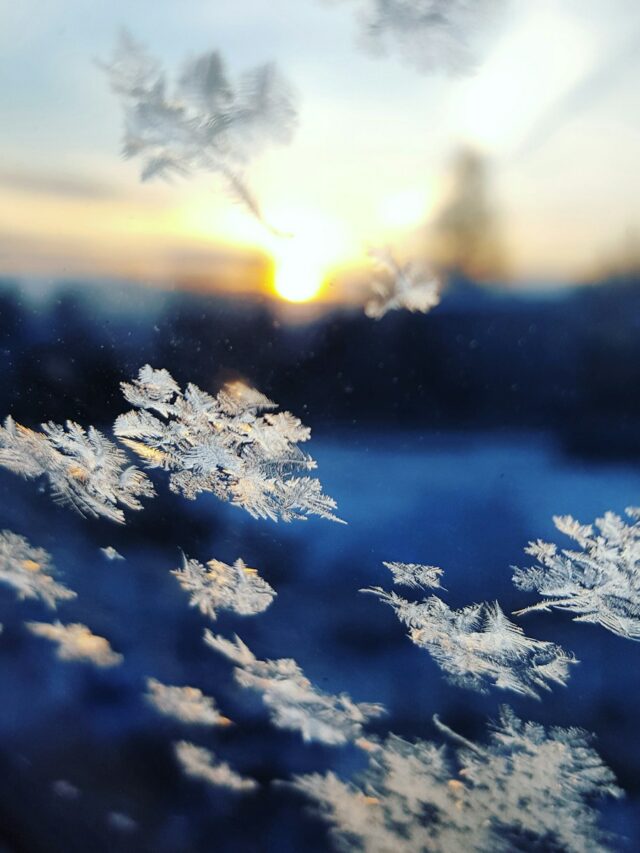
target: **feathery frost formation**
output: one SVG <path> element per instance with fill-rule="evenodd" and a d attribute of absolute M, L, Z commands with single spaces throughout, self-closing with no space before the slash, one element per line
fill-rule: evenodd
<path fill-rule="evenodd" d="M 48 553 L 45 549 L 31 546 L 27 539 L 8 530 L 3 530 L 0 534 L 0 583 L 13 587 L 19 599 L 36 598 L 41 600 L 52 609 L 56 609 L 57 602 L 75 598 L 76 593 L 62 584 L 54 580 L 55 568 Z"/>
<path fill-rule="evenodd" d="M 380 320 L 388 311 L 404 309 L 414 312 L 426 313 L 440 303 L 442 286 L 438 279 L 426 275 L 415 262 L 400 264 L 389 250 L 369 252 L 384 275 L 373 281 L 373 294 L 365 306 L 365 312 L 368 317 Z"/>
<path fill-rule="evenodd" d="M 166 685 L 153 678 L 148 678 L 145 698 L 158 712 L 167 716 L 188 724 L 220 726 L 230 725 L 232 721 L 221 715 L 216 706 L 214 699 L 204 694 L 198 688 L 187 686 L 182 687 Z"/>
<path fill-rule="evenodd" d="M 203 780 L 214 786 L 223 787 L 235 792 L 246 792 L 254 790 L 258 787 L 258 783 L 252 778 L 241 776 L 236 772 L 225 762 L 220 762 L 212 751 L 187 741 L 179 741 L 174 746 L 176 756 L 184 773 L 189 776 Z"/>
<path fill-rule="evenodd" d="M 154 497 L 155 491 L 147 476 L 135 466 L 129 464 L 126 454 L 93 426 L 86 430 L 72 421 L 67 421 L 64 427 L 51 422 L 42 424 L 42 432 L 36 432 L 17 423 L 9 416 L 0 428 L 0 465 L 27 479 L 44 476 L 48 478 L 53 496 L 57 502 L 70 506 L 84 516 L 102 516 L 119 523 L 125 523 L 122 507 L 133 510 L 143 509 L 139 497 Z"/>
<path fill-rule="evenodd" d="M 216 610 L 230 610 L 240 615 L 254 615 L 262 612 L 268 608 L 276 594 L 272 587 L 258 575 L 257 570 L 250 568 L 239 558 L 232 566 L 213 558 L 204 567 L 198 560 L 187 558 L 184 554 L 182 568 L 171 572 L 178 580 L 182 588 L 191 593 L 190 606 L 198 608 L 200 612 L 215 621 L 216 617 Z"/>
<path fill-rule="evenodd" d="M 443 72 L 455 77 L 473 72 L 477 64 L 474 36 L 487 24 L 491 22 L 503 4 L 503 0 L 362 0 L 363 41 L 372 52 L 383 53 L 392 50 L 400 55 L 406 62 L 424 73 Z"/>
<path fill-rule="evenodd" d="M 444 571 L 438 567 L 419 564 L 394 562 L 383 562 L 383 565 L 391 572 L 394 584 L 407 586 L 415 589 L 426 588 L 437 588 L 442 589 L 440 582 L 440 578 Z"/>
<path fill-rule="evenodd" d="M 537 610 L 547 611 L 556 608 L 577 614 L 573 620 L 599 624 L 621 637 L 640 641 L 640 508 L 626 508 L 626 514 L 633 521 L 629 525 L 619 516 L 610 511 L 595 521 L 595 526 L 581 524 L 570 516 L 556 516 L 553 521 L 558 530 L 577 543 L 578 549 L 558 550 L 557 545 L 539 540 L 530 543 L 525 552 L 537 559 L 537 565 L 526 569 L 516 568 L 513 578 L 514 584 L 522 590 L 536 590 L 546 599 L 539 603 L 520 610 L 518 615 Z"/>
<path fill-rule="evenodd" d="M 180 74 L 171 88 L 159 63 L 126 33 L 122 33 L 110 62 L 104 64 L 113 92 L 121 99 L 125 120 L 123 151 L 125 158 L 140 157 L 143 162 L 141 178 L 168 177 L 202 171 L 221 175 L 230 191 L 256 219 L 277 234 L 265 221 L 259 205 L 244 180 L 243 171 L 248 162 L 270 143 L 288 143 L 292 136 L 297 116 L 292 90 L 272 63 L 265 64 L 248 71 L 236 83 L 229 80 L 222 56 L 216 51 L 205 53 L 184 63 Z"/>
<path fill-rule="evenodd" d="M 613 775 L 590 744 L 590 737 L 580 729 L 545 728 L 538 724 L 522 721 L 508 708 L 504 708 L 486 746 L 467 741 L 433 718 L 438 728 L 458 744 L 455 750 L 427 741 L 410 742 L 391 733 L 384 741 L 368 745 L 369 765 L 356 781 L 348 784 L 332 773 L 297 776 L 292 785 L 315 802 L 316 809 L 329 825 L 338 850 L 362 850 L 368 853 L 416 853 L 421 850 L 436 853 L 492 853 L 519 850 L 561 850 L 567 853 L 593 853 L 608 849 L 599 827 L 595 801 L 603 796 L 621 796 Z"/>
<path fill-rule="evenodd" d="M 191 384 L 182 392 L 168 371 L 145 365 L 139 372 L 138 379 L 121 385 L 126 400 L 143 412 L 131 411 L 118 417 L 114 426 L 115 434 L 149 466 L 170 471 L 170 489 L 192 500 L 204 490 L 245 509 L 254 517 L 288 521 L 302 520 L 313 514 L 339 522 L 334 513 L 335 501 L 323 494 L 320 482 L 315 478 L 294 475 L 315 469 L 316 462 L 298 448 L 298 443 L 309 440 L 310 430 L 288 412 L 273 414 L 276 405 L 263 395 L 240 382 L 229 383 L 214 397 Z M 161 417 L 150 414 L 154 409 Z"/>
<path fill-rule="evenodd" d="M 485 692 L 492 686 L 539 698 L 538 689 L 550 689 L 549 681 L 564 685 L 569 677 L 569 665 L 577 662 L 556 644 L 527 637 L 521 628 L 508 619 L 498 604 L 479 603 L 455 611 L 435 595 L 418 602 L 411 601 L 378 587 L 361 591 L 373 594 L 391 606 L 399 620 L 409 628 L 409 636 L 414 644 L 427 650 L 447 675 L 450 682 L 458 686 Z M 410 577 L 413 586 L 439 584 L 439 576 L 432 567 L 418 567 L 422 572 L 411 572 Z M 408 583 L 397 567 L 402 564 L 389 564 L 396 583 Z"/>
<path fill-rule="evenodd" d="M 306 677 L 294 659 L 258 660 L 244 643 L 236 636 L 234 642 L 212 634 L 208 629 L 205 633 L 205 642 L 237 665 L 234 672 L 236 682 L 243 687 L 259 691 L 270 713 L 271 720 L 276 727 L 300 732 L 305 742 L 316 741 L 331 745 L 341 745 L 355 741 L 361 736 L 363 725 L 370 719 L 386 713 L 381 705 L 369 703 L 356 703 L 345 693 L 334 695 L 321 692 Z"/>
<path fill-rule="evenodd" d="M 108 641 L 104 638 L 93 634 L 87 626 L 77 623 L 64 625 L 58 621 L 54 623 L 40 622 L 25 622 L 27 629 L 35 635 L 56 643 L 58 647 L 56 653 L 59 660 L 89 662 L 99 667 L 109 667 L 121 664 L 124 659 L 122 655 L 113 651 Z"/>

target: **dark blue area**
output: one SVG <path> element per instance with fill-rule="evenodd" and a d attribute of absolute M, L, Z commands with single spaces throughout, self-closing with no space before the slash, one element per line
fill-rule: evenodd
<path fill-rule="evenodd" d="M 280 373 L 301 370 L 292 338 L 298 334 L 301 351 L 309 352 L 319 328 L 290 330 L 288 360 L 254 356 L 254 370 L 246 351 L 228 352 L 208 374 L 212 386 L 219 369 L 235 370 L 305 420 L 305 405 L 314 414 L 310 449 L 326 492 L 336 498 L 347 527 L 316 519 L 287 525 L 258 520 L 205 494 L 192 503 L 170 493 L 162 471 L 152 474 L 159 494 L 139 513 L 129 513 L 126 527 L 80 517 L 54 504 L 39 487 L 0 470 L 0 524 L 48 549 L 64 580 L 79 596 L 59 607 L 59 619 L 86 623 L 126 657 L 123 666 L 109 671 L 58 662 L 49 644 L 27 633 L 22 622 L 52 615 L 38 604 L 17 601 L 8 588 L 0 591 L 0 837 L 9 851 L 76 851 L 320 851 L 329 848 L 324 826 L 307 814 L 305 801 L 271 782 L 297 773 L 330 769 L 347 776 L 365 762 L 359 749 L 305 745 L 297 734 L 274 730 L 258 697 L 233 685 L 232 666 L 201 642 L 205 626 L 229 636 L 236 632 L 260 658 L 295 657 L 311 680 L 328 692 L 347 691 L 356 701 L 381 701 L 389 710 L 369 731 L 441 739 L 431 721 L 434 713 L 466 736 L 481 739 L 501 704 L 508 701 L 518 715 L 550 725 L 577 725 L 597 734 L 596 747 L 628 793 L 625 800 L 604 806 L 602 826 L 626 838 L 615 849 L 640 848 L 639 644 L 618 638 L 597 626 L 574 624 L 568 614 L 531 614 L 520 621 L 529 635 L 558 642 L 579 657 L 566 689 L 554 688 L 538 702 L 497 691 L 482 696 L 448 685 L 428 655 L 411 644 L 391 610 L 358 589 L 372 585 L 392 586 L 382 560 L 417 561 L 443 567 L 446 602 L 453 606 L 497 598 L 507 613 L 536 599 L 512 587 L 510 566 L 530 564 L 522 549 L 531 538 L 562 542 L 551 515 L 568 513 L 587 523 L 605 512 L 640 503 L 640 470 L 628 445 L 614 447 L 617 417 L 632 423 L 638 403 L 636 385 L 613 395 L 601 410 L 601 430 L 580 443 L 580 455 L 566 436 L 581 432 L 564 413 L 540 417 L 540 424 L 512 423 L 512 398 L 500 401 L 501 376 L 513 368 L 499 346 L 510 347 L 506 320 L 495 347 L 487 395 L 497 401 L 489 427 L 481 416 L 464 418 L 464 390 L 451 388 L 447 419 L 435 425 L 417 409 L 404 419 L 393 406 L 393 375 L 359 376 L 356 397 L 379 394 L 383 402 L 377 419 L 342 396 L 325 418 L 313 384 L 287 387 Z M 184 379 L 200 380 L 221 338 L 214 325 L 201 360 L 188 344 L 206 345 L 196 335 L 171 348 L 152 311 L 123 311 L 116 325 L 106 308 L 95 309 L 91 326 L 82 335 L 76 317 L 48 308 L 38 320 L 42 341 L 19 332 L 18 313 L 4 318 L 6 410 L 31 427 L 51 416 L 107 426 L 125 407 L 117 381 L 131 377 L 148 358 Z M 223 613 L 213 626 L 192 609 L 170 570 L 178 565 L 180 548 L 197 559 L 246 560 L 277 590 L 278 596 L 265 614 L 247 619 Z M 234 727 L 202 730 L 160 718 L 141 698 L 147 675 L 171 684 L 194 684 L 215 698 Z M 240 797 L 182 777 L 173 757 L 171 742 L 185 738 L 206 745 L 239 771 L 261 781 L 261 792 Z M 561 354 L 540 350 L 539 364 L 555 364 L 564 384 L 563 398 L 597 399 L 598 358 L 590 382 L 575 379 L 587 369 L 568 344 Z M 410 337 L 399 355 L 395 336 L 388 346 L 399 376 L 442 368 L 417 361 Z M 391 327 L 348 318 L 332 320 L 339 336 L 350 322 L 378 346 Z M 338 355 L 333 349 L 318 393 L 327 400 L 337 380 Z M 125 813 L 138 823 L 129 835 L 108 825 L 109 812 Z M 434 346 L 423 318 L 398 319 L 415 335 L 423 329 L 420 347 Z M 77 799 L 59 797 L 51 786 L 62 778 L 80 789 Z M 472 311 L 478 326 L 499 323 L 493 311 Z M 98 548 L 112 544 L 127 560 L 109 562 Z M 452 325 L 461 312 L 454 304 L 445 316 Z M 543 371 L 531 391 L 543 398 Z M 102 346 L 111 347 L 108 365 L 100 362 Z M 605 338 L 601 351 L 616 350 Z"/>

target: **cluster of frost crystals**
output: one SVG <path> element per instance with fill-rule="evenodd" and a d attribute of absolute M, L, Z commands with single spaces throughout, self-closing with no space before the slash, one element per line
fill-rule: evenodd
<path fill-rule="evenodd" d="M 440 303 L 441 284 L 438 279 L 425 275 L 416 263 L 399 264 L 390 251 L 370 252 L 385 276 L 375 280 L 373 286 L 373 294 L 365 306 L 366 315 L 374 319 L 381 319 L 388 311 L 404 309 L 414 312 L 426 313 Z"/>
<path fill-rule="evenodd" d="M 537 610 L 563 609 L 576 614 L 575 621 L 596 623 L 624 638 L 640 641 L 640 508 L 629 508 L 625 511 L 633 523 L 628 524 L 619 516 L 610 511 L 595 521 L 595 526 L 581 524 L 570 516 L 557 516 L 553 518 L 557 529 L 577 543 L 578 549 L 558 550 L 557 545 L 539 540 L 532 543 L 524 550 L 538 561 L 536 566 L 524 569 L 516 569 L 513 577 L 514 585 L 523 590 L 537 590 L 545 600 L 517 612 L 522 614 Z"/>
<path fill-rule="evenodd" d="M 622 795 L 612 774 L 590 744 L 590 737 L 580 729 L 546 728 L 517 718 L 509 708 L 503 708 L 499 722 L 492 730 L 487 746 L 465 740 L 435 719 L 438 728 L 459 744 L 455 750 L 427 741 L 410 742 L 391 733 L 383 742 L 369 744 L 369 766 L 354 782 L 346 783 L 332 773 L 297 776 L 292 785 L 311 799 L 329 826 L 337 848 L 344 851 L 361 850 L 370 853 L 469 853 L 503 853 L 528 850 L 564 851 L 568 853 L 594 853 L 608 849 L 604 835 L 598 828 L 597 798 Z"/>
<path fill-rule="evenodd" d="M 418 646 L 428 651 L 453 684 L 483 692 L 493 686 L 537 698 L 539 689 L 549 689 L 549 681 L 564 685 L 569 677 L 569 666 L 577 661 L 556 644 L 527 637 L 521 628 L 508 619 L 498 604 L 481 603 L 454 610 L 435 595 L 417 603 L 377 587 L 361 591 L 372 593 L 392 607 L 399 620 L 409 628 L 409 638 Z M 409 576 L 412 586 L 439 584 L 439 576 L 434 573 L 434 567 L 420 567 L 423 573 L 412 571 Z M 406 568 L 400 573 L 397 567 L 405 564 L 390 564 L 396 583 L 405 583 Z"/>
<path fill-rule="evenodd" d="M 250 568 L 239 558 L 232 566 L 215 559 L 209 560 L 205 567 L 196 559 L 190 559 L 183 555 L 183 563 L 181 568 L 172 572 L 177 578 L 182 588 L 191 593 L 190 604 L 212 620 L 216 620 L 216 610 L 230 610 L 240 615 L 254 615 L 262 612 L 268 608 L 276 594 L 272 587 L 258 575 L 257 570 Z"/>
<path fill-rule="evenodd" d="M 331 745 L 341 745 L 358 740 L 362 734 L 363 725 L 369 720 L 384 713 L 384 709 L 381 705 L 369 703 L 355 703 L 348 694 L 332 695 L 319 690 L 304 676 L 303 672 L 294 659 L 258 660 L 244 643 L 236 636 L 234 642 L 206 630 L 205 642 L 236 664 L 235 679 L 240 686 L 259 691 L 270 713 L 271 720 L 276 727 L 300 732 L 305 742 L 316 741 Z"/>
<path fill-rule="evenodd" d="M 54 499 L 63 504 L 68 505 L 84 516 L 102 516 L 119 523 L 125 523 L 122 507 L 133 510 L 143 509 L 139 497 L 153 497 L 155 492 L 147 476 L 136 467 L 129 464 L 126 454 L 93 426 L 86 430 L 72 421 L 67 421 L 64 427 L 51 422 L 42 425 L 42 432 L 36 432 L 15 422 L 10 416 L 0 428 L 0 465 L 28 479 L 46 476 L 50 483 Z"/>
<path fill-rule="evenodd" d="M 399 54 L 402 59 L 424 73 L 443 72 L 456 77 L 473 71 L 477 63 L 474 41 L 477 32 L 493 19 L 497 11 L 503 5 L 502 0 L 362 0 L 363 37 L 366 46 L 371 50 L 385 53 L 390 49 Z"/>
<path fill-rule="evenodd" d="M 438 567 L 419 564 L 395 562 L 383 562 L 383 565 L 391 572 L 394 584 L 407 586 L 415 589 L 424 588 L 441 588 L 440 579 L 443 573 L 442 569 Z"/>
<path fill-rule="evenodd" d="M 0 534 L 0 583 L 13 587 L 20 599 L 34 598 L 42 600 L 50 609 L 56 609 L 57 602 L 75 598 L 76 593 L 62 584 L 54 580 L 55 568 L 48 553 L 45 549 L 31 546 L 27 539 L 8 530 L 3 530 Z"/>
<path fill-rule="evenodd" d="M 212 492 L 219 498 L 243 508 L 255 518 L 289 521 L 302 520 L 313 514 L 339 522 L 334 513 L 335 501 L 323 494 L 320 482 L 316 478 L 295 475 L 315 469 L 317 463 L 300 449 L 297 443 L 309 440 L 310 430 L 289 412 L 273 413 L 276 405 L 263 395 L 240 382 L 229 383 L 214 397 L 191 384 L 182 392 L 168 371 L 145 365 L 132 383 L 121 383 L 126 400 L 142 411 L 131 411 L 116 418 L 114 431 L 126 445 L 140 456 L 146 465 L 171 471 L 170 489 L 192 500 L 201 492 Z"/>
<path fill-rule="evenodd" d="M 220 175 L 234 196 L 260 221 L 267 226 L 258 203 L 249 190 L 242 174 L 247 163 L 269 143 L 286 143 L 290 141 L 297 116 L 294 93 L 273 64 L 265 64 L 248 71 L 236 83 L 229 80 L 221 54 L 216 51 L 205 53 L 186 62 L 171 88 L 159 63 L 128 35 L 123 32 L 110 62 L 104 64 L 113 91 L 121 100 L 125 118 L 123 152 L 126 158 L 139 157 L 142 161 L 142 181 L 158 176 L 166 178 L 201 171 Z"/>
<path fill-rule="evenodd" d="M 26 622 L 26 627 L 35 635 L 46 639 L 57 644 L 57 656 L 60 660 L 88 662 L 100 667 L 110 667 L 121 664 L 124 656 L 113 651 L 108 641 L 104 638 L 93 634 L 87 626 L 77 623 L 64 625 L 57 620 L 55 623 L 39 622 Z"/>
<path fill-rule="evenodd" d="M 241 776 L 226 763 L 218 760 L 214 753 L 207 749 L 186 741 L 181 741 L 175 744 L 175 753 L 184 773 L 189 776 L 203 780 L 214 786 L 223 787 L 236 792 L 248 792 L 256 789 L 259 785 L 254 779 Z"/>
<path fill-rule="evenodd" d="M 185 723 L 190 724 L 221 726 L 231 725 L 231 720 L 221 715 L 216 706 L 214 699 L 205 695 L 198 688 L 187 686 L 182 687 L 166 685 L 153 678 L 148 678 L 145 699 L 160 713 Z"/>

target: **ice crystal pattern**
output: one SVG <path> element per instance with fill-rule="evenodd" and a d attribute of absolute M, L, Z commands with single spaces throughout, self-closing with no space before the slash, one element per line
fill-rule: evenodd
<path fill-rule="evenodd" d="M 76 593 L 54 579 L 55 570 L 49 554 L 45 549 L 33 547 L 26 538 L 5 529 L 0 534 L 0 583 L 13 587 L 19 599 L 39 599 L 52 609 L 56 609 L 58 601 L 68 600 L 76 597 Z"/>
<path fill-rule="evenodd" d="M 225 726 L 231 723 L 229 719 L 220 714 L 213 698 L 207 696 L 198 688 L 187 686 L 182 687 L 166 685 L 153 678 L 148 678 L 145 698 L 159 713 L 188 724 L 219 726 Z"/>
<path fill-rule="evenodd" d="M 240 559 L 230 566 L 220 560 L 209 560 L 205 568 L 200 562 L 182 556 L 182 568 L 170 573 L 177 577 L 181 587 L 191 593 L 190 607 L 197 607 L 200 612 L 212 619 L 216 619 L 216 610 L 231 610 L 241 616 L 252 616 L 267 609 L 276 594 L 274 589 L 259 575 L 256 569 L 251 569 Z"/>
<path fill-rule="evenodd" d="M 156 492 L 145 474 L 129 462 L 125 453 L 93 426 L 86 429 L 69 420 L 64 427 L 51 422 L 42 424 L 42 432 L 36 432 L 17 423 L 9 415 L 0 429 L 0 465 L 30 480 L 44 475 L 49 481 L 54 500 L 71 507 L 84 516 L 101 516 L 122 524 L 125 520 L 122 507 L 132 510 L 143 509 L 139 497 L 152 497 Z"/>
<path fill-rule="evenodd" d="M 364 44 L 372 52 L 380 53 L 397 52 L 404 61 L 425 73 L 443 72 L 452 76 L 458 76 L 470 73 L 477 65 L 476 33 L 492 20 L 502 5 L 502 0 L 360 0 Z M 335 3 L 340 0 L 328 0 Z"/>
<path fill-rule="evenodd" d="M 123 32 L 110 62 L 103 65 L 108 74 L 112 90 L 121 100 L 125 118 L 123 153 L 126 158 L 139 157 L 142 161 L 142 181 L 155 177 L 170 177 L 200 171 L 221 175 L 230 191 L 256 218 L 273 231 L 265 221 L 258 202 L 250 191 L 243 175 L 243 170 L 251 159 L 270 143 L 287 143 L 291 138 L 296 119 L 295 100 L 291 88 L 272 64 L 261 65 L 247 72 L 235 83 L 229 79 L 222 56 L 216 51 L 205 53 L 186 62 L 174 85 L 170 86 L 160 64 L 127 34 Z"/>
<path fill-rule="evenodd" d="M 384 713 L 382 705 L 367 703 L 355 703 L 348 694 L 331 695 L 318 690 L 306 677 L 294 659 L 258 660 L 244 643 L 236 636 L 234 641 L 212 634 L 208 629 L 205 633 L 205 643 L 225 656 L 236 665 L 234 673 L 236 682 L 241 686 L 261 692 L 264 705 L 269 709 L 271 720 L 276 727 L 300 732 L 305 742 L 316 741 L 331 745 L 341 745 L 355 741 L 362 735 L 363 726 L 368 720 Z"/>
<path fill-rule="evenodd" d="M 329 825 L 337 848 L 344 851 L 361 850 L 372 853 L 414 853 L 420 851 L 455 853 L 526 850 L 561 850 L 567 853 L 592 853 L 609 849 L 598 825 L 597 798 L 621 795 L 613 775 L 590 744 L 590 736 L 580 729 L 545 728 L 538 724 L 521 721 L 509 708 L 503 708 L 498 724 L 492 730 L 486 746 L 463 739 L 434 718 L 437 727 L 457 745 L 453 748 L 422 740 L 411 742 L 392 734 L 383 741 L 369 745 L 369 767 L 353 782 L 345 782 L 332 773 L 297 776 L 292 785 L 314 802 L 317 811 Z"/>
<path fill-rule="evenodd" d="M 628 524 L 619 516 L 609 511 L 591 525 L 583 525 L 570 516 L 555 516 L 554 522 L 557 529 L 576 543 L 576 549 L 559 549 L 555 544 L 538 541 L 530 543 L 525 552 L 534 557 L 537 562 L 532 568 L 516 568 L 513 578 L 514 584 L 520 589 L 538 591 L 543 597 L 543 601 L 520 610 L 519 614 L 555 608 L 577 614 L 573 620 L 598 624 L 624 638 L 640 641 L 640 508 L 627 508 L 626 513 L 632 523 Z"/>
<path fill-rule="evenodd" d="M 404 309 L 413 312 L 427 313 L 440 303 L 441 284 L 439 280 L 425 273 L 416 262 L 399 263 L 390 251 L 370 252 L 380 274 L 374 279 L 372 295 L 365 306 L 365 313 L 370 318 L 379 319 L 392 310 Z"/>
<path fill-rule="evenodd" d="M 577 661 L 556 644 L 527 637 L 521 628 L 508 619 L 497 602 L 474 604 L 458 610 L 453 609 L 435 595 L 418 602 L 408 600 L 395 593 L 377 587 L 362 591 L 373 594 L 391 606 L 399 620 L 409 628 L 409 636 L 413 643 L 429 652 L 453 684 L 485 693 L 492 686 L 539 698 L 538 689 L 549 689 L 552 681 L 564 686 L 569 676 L 569 666 Z M 397 583 L 407 583 L 406 578 L 397 569 L 398 564 L 390 564 Z M 424 571 L 417 583 L 433 585 L 433 574 L 424 577 Z"/>
<path fill-rule="evenodd" d="M 171 490 L 192 500 L 201 492 L 212 492 L 219 498 L 245 509 L 252 517 L 286 521 L 301 520 L 312 514 L 336 521 L 335 501 L 323 494 L 320 481 L 304 474 L 316 467 L 315 461 L 297 446 L 310 438 L 310 430 L 289 412 L 273 413 L 276 405 L 263 395 L 240 382 L 228 384 L 214 397 L 190 383 L 183 393 L 168 371 L 154 369 L 147 365 L 140 369 L 137 381 L 122 384 L 123 396 L 140 411 L 131 411 L 117 418 L 114 430 L 124 444 L 137 453 L 148 467 L 169 470 Z"/>
<path fill-rule="evenodd" d="M 175 744 L 175 753 L 183 772 L 187 775 L 207 782 L 215 787 L 223 787 L 236 792 L 248 792 L 256 789 L 258 785 L 254 779 L 241 776 L 230 767 L 227 763 L 219 761 L 215 755 L 209 750 L 187 741 L 181 741 Z"/>
<path fill-rule="evenodd" d="M 391 572 L 394 584 L 407 586 L 415 589 L 424 588 L 442 588 L 440 582 L 440 578 L 443 573 L 442 569 L 438 567 L 419 564 L 394 562 L 383 562 L 383 565 Z"/>
<path fill-rule="evenodd" d="M 39 622 L 26 622 L 26 626 L 31 633 L 57 644 L 57 656 L 60 660 L 88 662 L 100 667 L 110 667 L 121 664 L 124 656 L 113 651 L 108 641 L 104 638 L 93 634 L 87 626 L 77 623 L 64 625 L 57 620 L 55 623 Z"/>

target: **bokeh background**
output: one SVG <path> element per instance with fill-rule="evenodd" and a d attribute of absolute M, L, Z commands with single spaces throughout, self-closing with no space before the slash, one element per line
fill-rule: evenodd
<path fill-rule="evenodd" d="M 468 737 L 479 738 L 503 701 L 528 720 L 588 729 L 628 796 L 603 807 L 603 826 L 615 834 L 614 850 L 640 847 L 638 645 L 560 614 L 532 614 L 521 621 L 529 635 L 558 642 L 580 658 L 567 686 L 534 701 L 494 691 L 482 697 L 447 685 L 428 655 L 411 644 L 391 611 L 358 589 L 389 582 L 383 559 L 440 565 L 450 606 L 498 599 L 507 613 L 534 601 L 511 586 L 511 566 L 529 564 L 523 549 L 531 538 L 558 541 L 551 515 L 570 513 L 584 522 L 640 502 L 640 199 L 638 81 L 640 10 L 635 2 L 508 2 L 478 39 L 478 65 L 470 77 L 423 76 L 396 54 L 381 58 L 359 51 L 354 3 L 270 2 L 88 4 L 79 0 L 42 4 L 0 2 L 0 371 L 0 411 L 28 426 L 71 419 L 107 430 L 126 407 L 118 386 L 147 362 L 214 393 L 226 379 L 241 377 L 310 425 L 319 478 L 349 526 L 314 520 L 286 525 L 257 520 L 204 494 L 193 504 L 169 492 L 162 471 L 151 474 L 159 494 L 121 528 L 56 506 L 40 487 L 0 470 L 0 524 L 45 547 L 79 598 L 61 607 L 61 619 L 86 623 L 126 657 L 114 671 L 58 662 L 49 646 L 26 632 L 24 620 L 48 618 L 44 609 L 0 592 L 0 851 L 83 851 L 323 851 L 330 845 L 325 830 L 297 796 L 271 783 L 297 773 L 331 768 L 346 777 L 364 763 L 358 749 L 305 745 L 298 735 L 271 728 L 259 698 L 235 688 L 230 666 L 201 643 L 205 624 L 169 572 L 184 552 L 198 559 L 246 560 L 279 592 L 269 611 L 255 618 L 220 615 L 217 630 L 239 634 L 260 657 L 294 657 L 320 688 L 386 704 L 389 712 L 370 731 L 437 739 L 432 714 Z M 95 60 L 107 55 L 122 24 L 172 68 L 186 55 L 220 47 L 234 70 L 275 58 L 300 92 L 300 129 L 291 147 L 266 153 L 251 169 L 252 184 L 271 219 L 295 231 L 291 242 L 278 246 L 206 176 L 171 184 L 139 184 L 137 164 L 118 159 L 121 116 Z M 375 323 L 361 308 L 371 279 L 365 248 L 383 244 L 434 265 L 446 283 L 442 304 L 427 316 L 393 313 Z M 204 689 L 237 724 L 225 730 L 194 731 L 157 715 L 142 698 L 146 676 Z M 240 798 L 181 776 L 170 744 L 183 737 L 201 743 L 262 784 L 261 792 Z M 108 562 L 98 549 L 112 544 L 127 560 Z"/>

